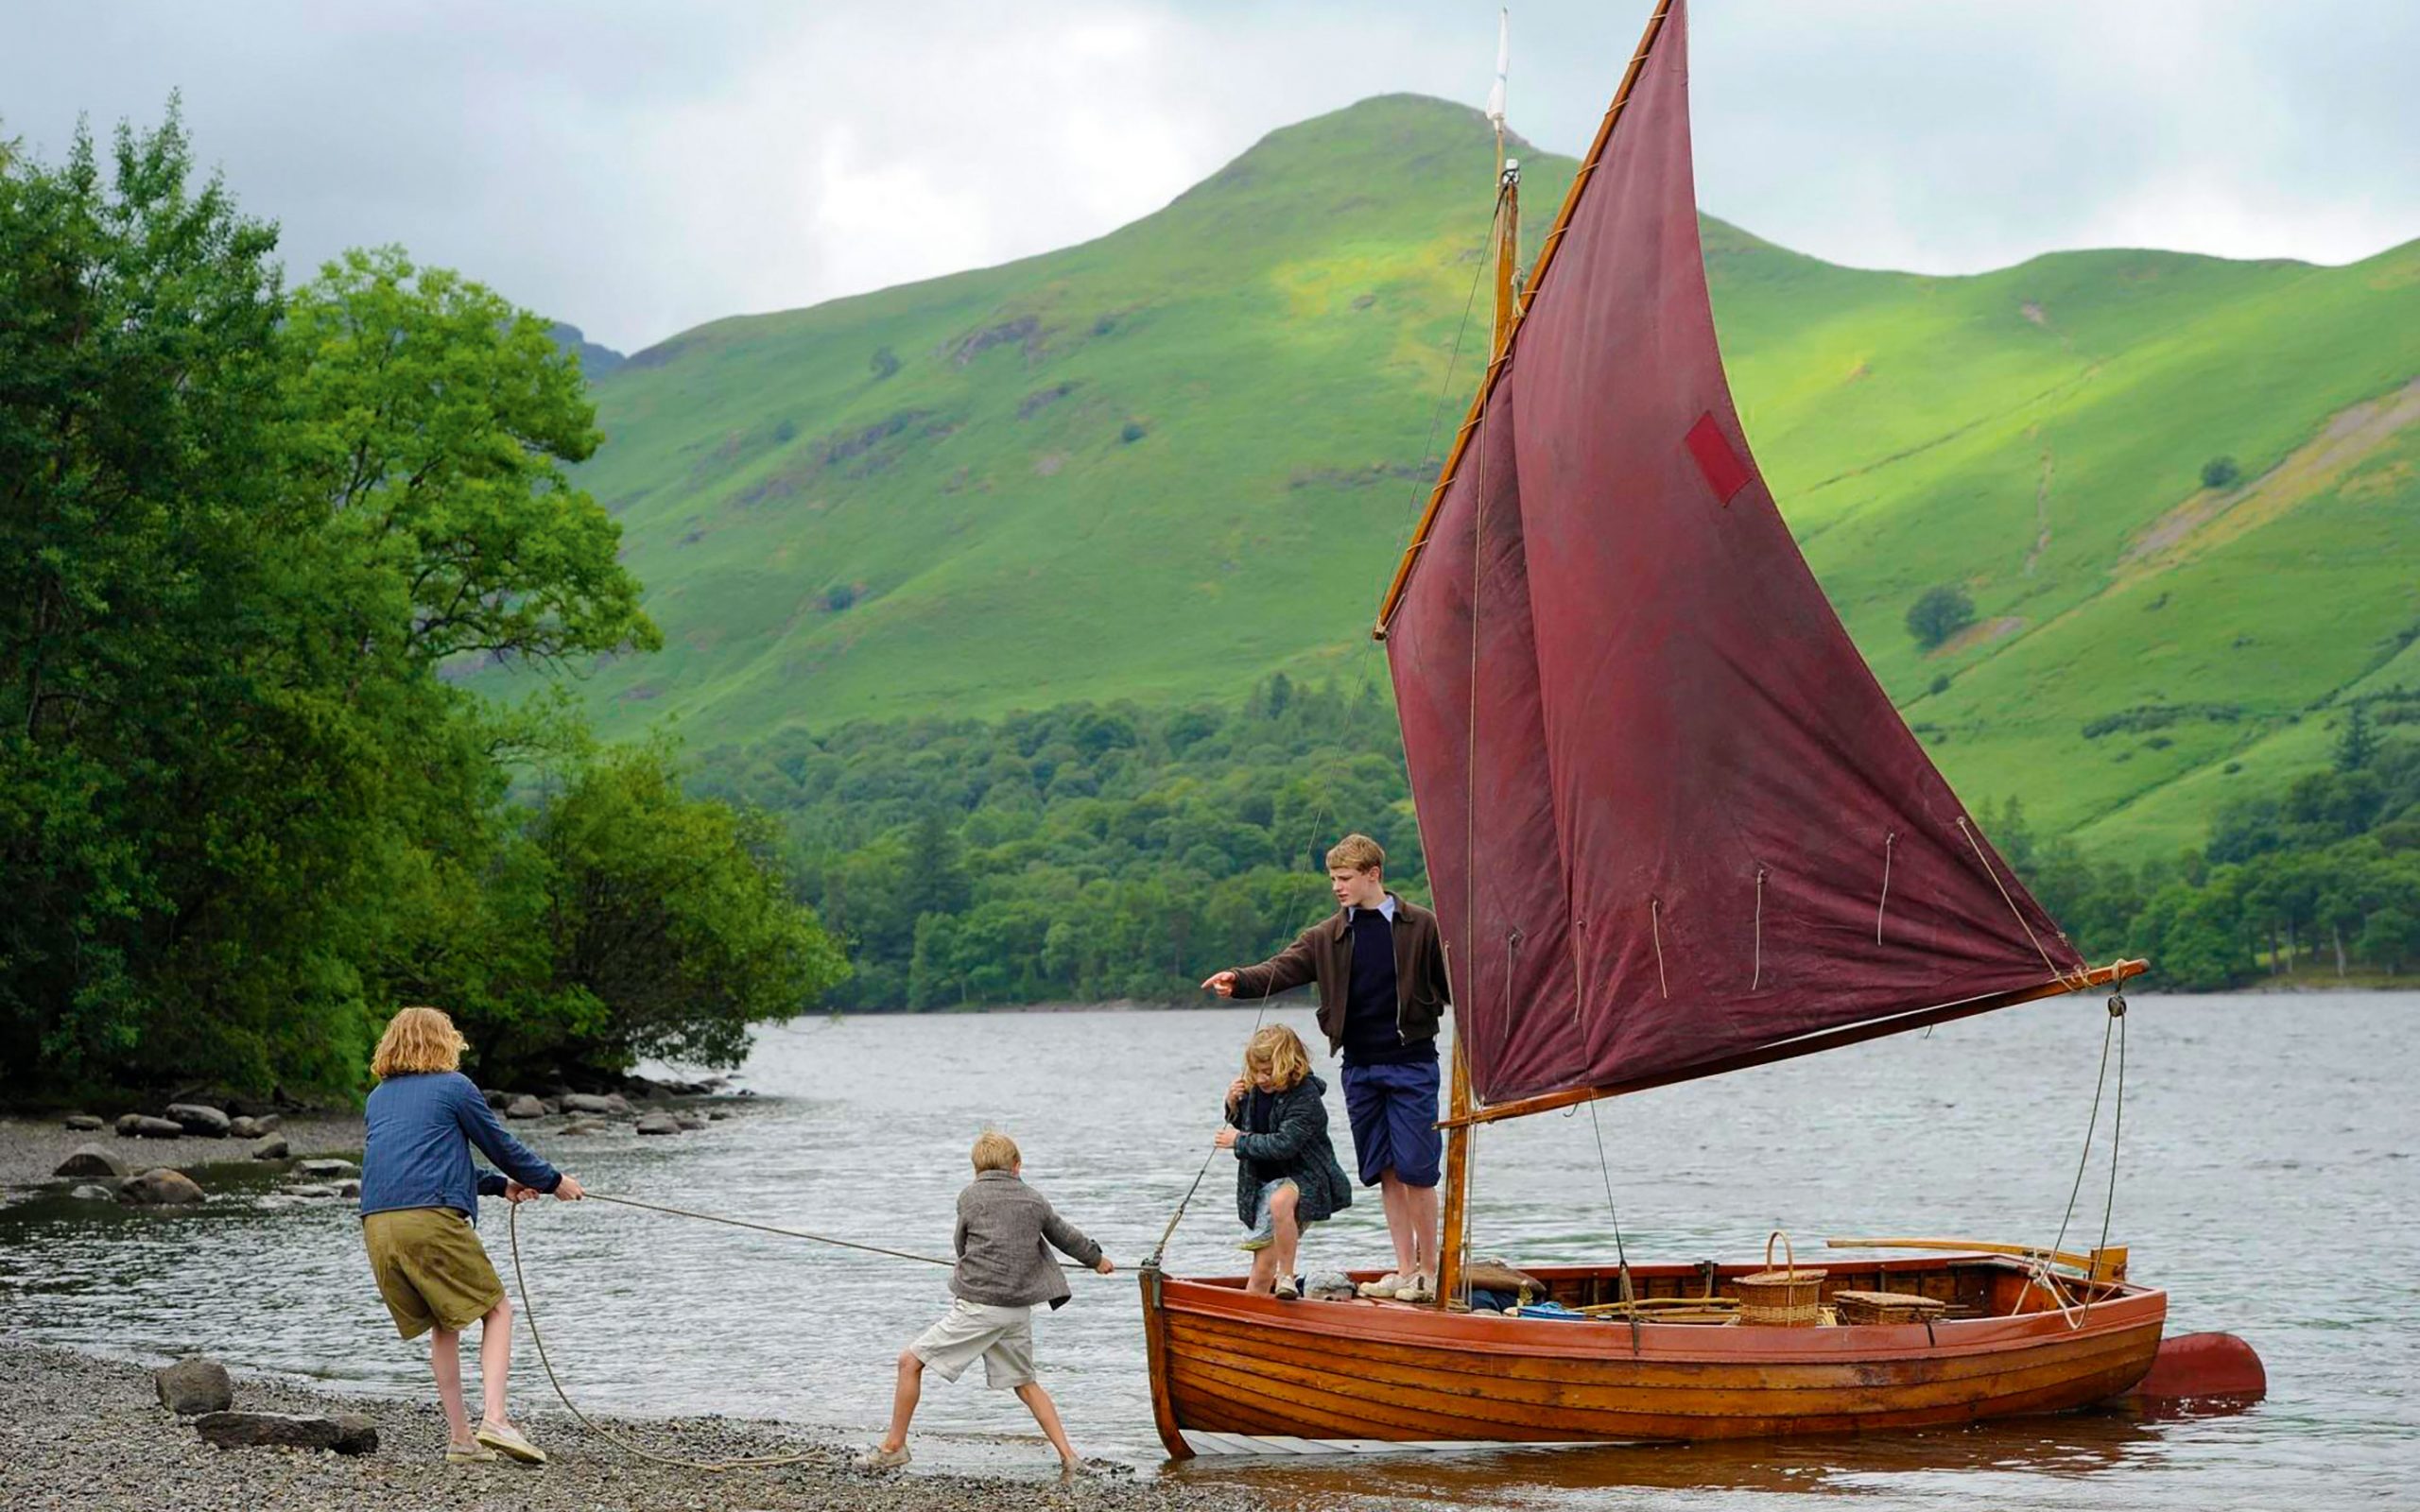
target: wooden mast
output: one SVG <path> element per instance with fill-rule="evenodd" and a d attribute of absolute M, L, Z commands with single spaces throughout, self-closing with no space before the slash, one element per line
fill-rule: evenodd
<path fill-rule="evenodd" d="M 1467 1059 L 1461 1042 L 1460 1019 L 1457 1013 L 1451 1051 L 1439 1255 L 1434 1257 L 1436 1298 L 1440 1307 L 1464 1307 L 1461 1298 L 1468 1223 L 1469 1152 L 1473 1118 Z M 1519 163 L 1506 157 L 1503 121 L 1495 122 L 1498 191 L 1495 236 L 1495 301 L 1490 352 L 1491 369 L 1503 358 L 1518 315 L 1515 288 L 1518 260 L 1518 209 Z"/>

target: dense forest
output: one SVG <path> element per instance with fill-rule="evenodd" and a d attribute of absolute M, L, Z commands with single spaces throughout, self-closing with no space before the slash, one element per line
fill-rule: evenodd
<path fill-rule="evenodd" d="M 877 1009 L 1114 999 L 1192 1001 L 1208 970 L 1267 954 L 1330 906 L 1321 857 L 1340 834 L 1357 828 L 1387 848 L 1390 881 L 1415 899 L 1426 894 L 1391 701 L 1374 686 L 1299 688 L 1280 673 L 1261 684 L 1239 707 L 1161 709 L 1075 704 L 994 722 L 929 720 L 850 725 L 822 735 L 791 730 L 754 746 L 703 754 L 697 788 L 778 816 L 801 891 L 848 946 L 855 974 L 832 995 L 839 1005 Z"/>
<path fill-rule="evenodd" d="M 175 113 L 156 132 L 121 129 L 108 150 L 82 135 L 55 165 L 0 143 L 0 1095 L 53 1097 L 107 1085 L 349 1095 L 361 1090 L 377 1027 L 398 1003 L 433 1002 L 456 1013 L 488 1075 L 612 1072 L 648 1053 L 726 1063 L 745 1052 L 747 1023 L 800 1012 L 846 965 L 786 885 L 767 823 L 683 793 L 674 754 L 661 746 L 599 749 L 557 696 L 508 709 L 449 684 L 440 672 L 473 657 L 564 665 L 660 644 L 617 554 L 619 528 L 566 473 L 599 444 L 584 379 L 538 318 L 476 284 L 388 249 L 350 253 L 296 289 L 284 288 L 273 227 L 244 215 L 222 182 L 199 180 Z"/>
<path fill-rule="evenodd" d="M 1319 855 L 1338 833 L 1363 828 L 1390 850 L 1390 878 L 1415 899 L 1426 894 L 1392 707 L 1376 688 L 1299 687 L 1276 676 L 1237 707 L 1165 710 L 1077 704 L 993 722 L 934 720 L 850 725 L 821 735 L 793 730 L 753 746 L 705 751 L 697 787 L 779 816 L 797 885 L 847 946 L 856 972 L 833 1000 L 861 1010 L 1114 999 L 1199 1001 L 1198 980 L 1211 969 L 1267 954 L 1328 907 Z M 2415 701 L 2389 697 L 2348 706 L 2333 768 L 2222 810 L 2203 849 L 2136 861 L 2087 858 L 2066 838 L 2038 839 L 2019 804 L 1983 805 L 1982 823 L 2080 950 L 2098 962 L 2126 953 L 2152 956 L 2158 987 L 2217 990 L 2316 961 L 2331 974 L 2420 971 L 2420 742 L 2386 736 Z"/>

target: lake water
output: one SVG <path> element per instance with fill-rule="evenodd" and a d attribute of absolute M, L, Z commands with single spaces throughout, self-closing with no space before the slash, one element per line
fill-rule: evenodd
<path fill-rule="evenodd" d="M 1816 1495 L 1876 1507 L 2420 1505 L 2420 1099 L 2413 1091 L 2420 994 L 2135 999 L 2113 1242 L 2130 1245 L 2135 1276 L 2171 1290 L 2170 1332 L 2222 1329 L 2251 1340 L 2268 1365 L 2270 1399 L 2243 1415 L 2159 1423 L 2092 1415 L 1865 1440 L 1184 1467 L 1169 1473 L 1240 1482 L 1305 1507 L 1367 1497 L 1521 1507 L 1598 1505 L 1614 1486 L 1635 1507 L 1773 1507 Z M 944 1254 L 970 1140 L 994 1124 L 1021 1141 L 1028 1179 L 1127 1267 L 1146 1254 L 1200 1164 L 1253 1010 L 1080 1012 L 809 1021 L 762 1034 L 729 1119 L 676 1140 L 524 1132 L 596 1190 Z M 1819 1255 L 1825 1234 L 1914 1231 L 2049 1243 L 2073 1183 L 2104 1036 L 2100 999 L 2035 1004 L 1953 1026 L 1599 1105 L 1599 1121 L 1633 1260 L 1747 1259 L 1777 1227 Z M 523 1258 L 556 1362 L 581 1405 L 639 1414 L 731 1413 L 870 1431 L 885 1416 L 894 1353 L 946 1304 L 941 1270 L 601 1205 L 540 1203 L 523 1211 Z M 0 1330 L 138 1357 L 203 1349 L 245 1366 L 414 1395 L 428 1391 L 422 1349 L 396 1341 L 372 1288 L 348 1209 L 236 1191 L 186 1216 L 36 1202 L 0 1212 Z M 1477 1250 L 1531 1263 L 1609 1259 L 1612 1233 L 1591 1119 L 1585 1109 L 1488 1128 L 1479 1138 L 1474 1218 Z M 1074 1305 L 1036 1318 L 1043 1372 L 1080 1449 L 1157 1466 L 1132 1280 L 1078 1276 Z M 920 1464 L 1035 1456 L 993 1435 L 1031 1433 L 1014 1399 L 981 1388 L 978 1374 L 925 1392 Z M 1219 1156 L 1169 1250 L 1176 1274 L 1238 1270 L 1230 1158 Z M 1383 1221 L 1374 1194 L 1305 1242 L 1305 1268 L 1384 1261 Z M 2068 1242 L 2098 1238 L 2107 1166 L 2096 1160 Z M 525 1335 L 517 1400 L 549 1404 Z M 506 1269 L 505 1214 L 492 1203 L 480 1230 Z M 1340 1151 L 1351 1164 L 1340 1094 L 1330 1088 Z M 1312 1038 L 1307 1007 L 1270 1013 Z"/>

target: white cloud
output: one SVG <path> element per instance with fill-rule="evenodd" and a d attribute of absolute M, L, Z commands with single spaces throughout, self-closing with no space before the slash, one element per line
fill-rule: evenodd
<path fill-rule="evenodd" d="M 1274 128 L 1379 93 L 1407 89 L 1479 101 L 1494 62 L 1494 0 L 1071 0 L 1050 5 L 928 0 L 657 5 L 619 0 L 330 7 L 279 0 L 226 9 L 134 0 L 111 6 L 24 8 L 0 37 L 0 124 L 57 152 L 78 112 L 149 120 L 179 87 L 199 151 L 224 166 L 247 206 L 284 223 L 289 257 L 304 268 L 349 244 L 395 240 L 626 348 L 724 314 L 797 305 L 1085 240 L 1155 208 Z M 2420 109 L 2399 71 L 2420 51 L 2420 6 L 2314 0 L 2289 9 L 2244 0 L 1697 0 L 1693 54 L 1702 198 L 1709 209 L 1785 244 L 1843 262 L 1957 272 L 2007 264 L 2048 249 L 2117 243 L 2343 262 L 2420 233 Z M 1513 124 L 1541 146 L 1572 152 L 1591 134 L 1647 9 L 1591 0 L 1531 0 L 1514 15 Z"/>

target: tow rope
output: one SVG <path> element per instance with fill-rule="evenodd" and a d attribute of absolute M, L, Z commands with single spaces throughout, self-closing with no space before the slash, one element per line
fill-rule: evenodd
<path fill-rule="evenodd" d="M 587 1430 L 633 1456 L 660 1464 L 712 1472 L 779 1467 L 821 1457 L 828 1452 L 821 1449 L 786 1454 L 703 1460 L 661 1453 L 631 1442 L 590 1418 L 573 1401 L 551 1363 L 527 1281 L 518 1238 L 518 1202 L 508 1208 L 508 1234 L 515 1283 L 540 1364 L 562 1406 Z M 717 1224 L 925 1264 L 954 1268 L 954 1261 L 817 1233 L 589 1192 L 583 1199 Z"/>

